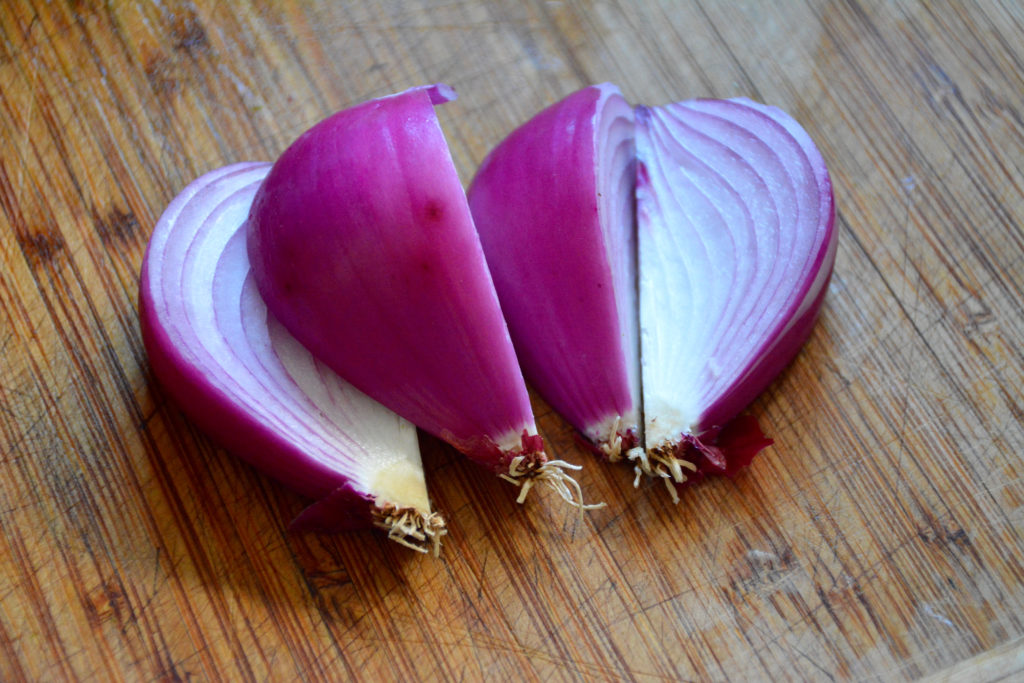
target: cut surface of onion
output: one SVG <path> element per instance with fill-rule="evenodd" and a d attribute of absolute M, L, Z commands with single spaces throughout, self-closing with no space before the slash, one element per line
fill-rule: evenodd
<path fill-rule="evenodd" d="M 536 427 L 525 385 L 470 213 L 434 107 L 456 96 L 446 85 L 433 85 L 366 102 L 329 117 L 299 137 L 275 163 L 255 198 L 248 223 L 247 245 L 257 285 L 271 312 L 318 358 L 364 392 L 493 471 L 521 485 L 520 501 L 535 481 L 549 485 L 570 503 L 581 505 L 578 484 L 564 471 L 575 466 L 547 459 Z"/>
<path fill-rule="evenodd" d="M 783 111 L 744 99 L 687 101 L 656 108 L 636 109 L 638 251 L 643 401 L 647 452 L 641 470 L 664 479 L 675 497 L 674 485 L 707 473 L 732 474 L 768 443 L 752 418 L 734 419 L 793 358 L 809 334 L 824 297 L 835 256 L 836 240 L 831 182 L 822 157 L 805 131 Z"/>
<path fill-rule="evenodd" d="M 268 311 L 256 288 L 247 257 L 244 226 L 255 193 L 271 167 L 265 163 L 241 163 L 210 172 L 190 184 L 171 202 L 154 229 L 144 260 L 140 283 L 140 317 L 144 341 L 155 377 L 186 414 L 220 444 L 299 493 L 317 500 L 292 523 L 297 530 L 335 531 L 372 524 L 386 529 L 391 539 L 419 551 L 436 550 L 445 529 L 443 519 L 430 509 L 414 426 L 355 389 L 312 356 Z"/>
<path fill-rule="evenodd" d="M 469 202 L 515 347 L 527 379 L 546 400 L 598 449 L 613 459 L 642 442 L 636 284 L 636 255 L 633 194 L 635 170 L 633 110 L 614 85 L 604 84 L 582 89 L 536 115 L 497 146 L 483 162 L 468 191 Z"/>

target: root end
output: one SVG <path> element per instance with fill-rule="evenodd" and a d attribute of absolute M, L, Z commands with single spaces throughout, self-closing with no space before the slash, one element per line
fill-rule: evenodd
<path fill-rule="evenodd" d="M 562 499 L 580 511 L 581 516 L 584 511 L 605 507 L 606 503 L 584 504 L 582 490 L 579 484 L 566 470 L 581 470 L 581 466 L 576 465 L 560 460 L 543 461 L 520 455 L 510 461 L 508 473 L 501 473 L 499 477 L 521 487 L 517 502 L 523 504 L 529 491 L 535 483 L 540 483 L 555 491 Z"/>
<path fill-rule="evenodd" d="M 633 427 L 623 429 L 622 418 L 618 416 L 606 435 L 608 436 L 597 444 L 596 450 L 610 462 L 618 462 L 623 459 L 623 455 L 637 445 L 638 439 Z"/>
<path fill-rule="evenodd" d="M 635 476 L 633 487 L 637 488 L 643 475 L 653 478 L 659 478 L 663 480 L 672 498 L 673 503 L 678 503 L 680 499 L 675 484 L 687 482 L 687 477 L 683 470 L 697 471 L 696 465 L 688 460 L 679 458 L 674 455 L 676 449 L 671 444 L 667 443 L 647 451 L 639 447 L 628 450 L 625 454 L 625 459 L 634 463 Z"/>
<path fill-rule="evenodd" d="M 390 540 L 418 552 L 425 554 L 432 551 L 435 557 L 439 556 L 441 539 L 447 532 L 446 523 L 439 513 L 422 511 L 415 508 L 406 507 L 402 508 L 390 503 L 378 504 L 372 509 L 373 525 L 387 531 Z"/>

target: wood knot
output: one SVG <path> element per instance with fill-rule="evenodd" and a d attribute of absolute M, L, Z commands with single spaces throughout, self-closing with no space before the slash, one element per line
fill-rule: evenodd
<path fill-rule="evenodd" d="M 139 228 L 138 220 L 132 212 L 114 206 L 109 209 L 105 215 L 94 209 L 93 215 L 96 232 L 105 245 L 118 242 L 129 242 L 135 239 Z"/>
<path fill-rule="evenodd" d="M 65 240 L 59 232 L 32 232 L 18 234 L 17 239 L 24 255 L 33 268 L 46 267 L 63 254 L 66 248 Z"/>

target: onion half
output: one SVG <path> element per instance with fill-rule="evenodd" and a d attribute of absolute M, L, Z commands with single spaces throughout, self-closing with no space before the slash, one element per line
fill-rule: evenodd
<path fill-rule="evenodd" d="M 633 193 L 635 166 L 633 111 L 614 85 L 604 84 L 579 91 L 541 112 L 511 134 L 486 157 L 468 191 L 468 199 L 515 347 L 527 379 L 564 418 L 611 459 L 642 443 L 636 282 L 636 254 Z"/>
<path fill-rule="evenodd" d="M 546 483 L 572 504 L 581 505 L 579 487 L 564 471 L 575 466 L 547 459 L 534 420 L 526 388 L 463 191 L 433 106 L 454 99 L 455 93 L 445 85 L 433 85 L 366 102 L 328 117 L 298 138 L 277 160 L 255 198 L 248 223 L 247 242 L 256 282 L 268 307 L 312 353 L 364 392 L 493 471 L 521 486 L 520 502 L 535 481 Z"/>
<path fill-rule="evenodd" d="M 547 400 L 609 459 L 632 461 L 638 481 L 644 475 L 662 479 L 677 501 L 676 486 L 712 474 L 733 475 L 770 442 L 752 417 L 738 415 L 792 359 L 810 332 L 822 302 L 835 257 L 836 241 L 831 183 L 824 162 L 806 132 L 783 111 L 746 100 L 697 100 L 631 112 L 616 87 L 605 84 L 580 90 L 543 111 L 517 129 L 487 156 L 469 191 L 469 199 L 516 347 L 527 376 Z"/>
<path fill-rule="evenodd" d="M 648 472 L 679 484 L 687 479 L 684 468 L 698 473 L 733 474 L 771 441 L 765 438 L 753 419 L 733 420 L 793 358 L 809 334 L 822 303 L 835 258 L 836 240 L 832 187 L 824 161 L 806 132 L 783 111 L 744 99 L 696 100 L 637 110 L 637 201 L 640 290 L 641 354 Z"/>
<path fill-rule="evenodd" d="M 387 530 L 391 539 L 421 552 L 436 550 L 445 531 L 443 519 L 430 509 L 414 426 L 356 390 L 317 360 L 268 313 L 250 272 L 243 229 L 254 195 L 271 166 L 265 163 L 242 163 L 213 171 L 192 182 L 172 201 L 156 225 L 144 258 L 140 283 L 140 316 L 143 338 L 155 377 L 185 413 L 221 445 L 305 496 L 318 499 L 291 524 L 297 530 L 335 531 L 373 524 Z"/>

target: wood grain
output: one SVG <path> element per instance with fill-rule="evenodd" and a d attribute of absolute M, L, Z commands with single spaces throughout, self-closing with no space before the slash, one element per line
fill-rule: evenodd
<path fill-rule="evenodd" d="M 0 10 L 0 680 L 483 680 L 910 680 L 994 680 L 1019 675 L 1024 648 L 1024 414 L 1024 11 L 1019 3 L 760 2 L 384 1 L 369 3 L 173 0 L 156 3 L 17 0 Z M 540 428 L 556 456 L 587 465 L 581 479 L 587 497 L 610 503 L 581 523 L 551 495 L 516 506 L 510 491 L 431 438 L 422 438 L 432 496 L 452 528 L 440 560 L 417 557 L 371 532 L 333 537 L 288 535 L 285 524 L 307 503 L 210 444 L 152 384 L 135 315 L 138 270 L 149 232 L 166 203 L 194 176 L 233 161 L 274 158 L 299 132 L 335 109 L 424 82 L 448 81 L 462 96 L 439 112 L 464 182 L 491 146 L 538 109 L 581 86 L 605 80 L 619 83 L 631 101 L 654 104 L 696 96 L 749 96 L 790 110 L 817 141 L 834 174 L 840 231 L 839 258 L 822 319 L 797 360 L 751 408 L 777 442 L 742 477 L 700 485 L 674 506 L 657 486 L 633 490 L 631 472 L 599 464 L 575 445 L 570 428 L 535 396 Z"/>

